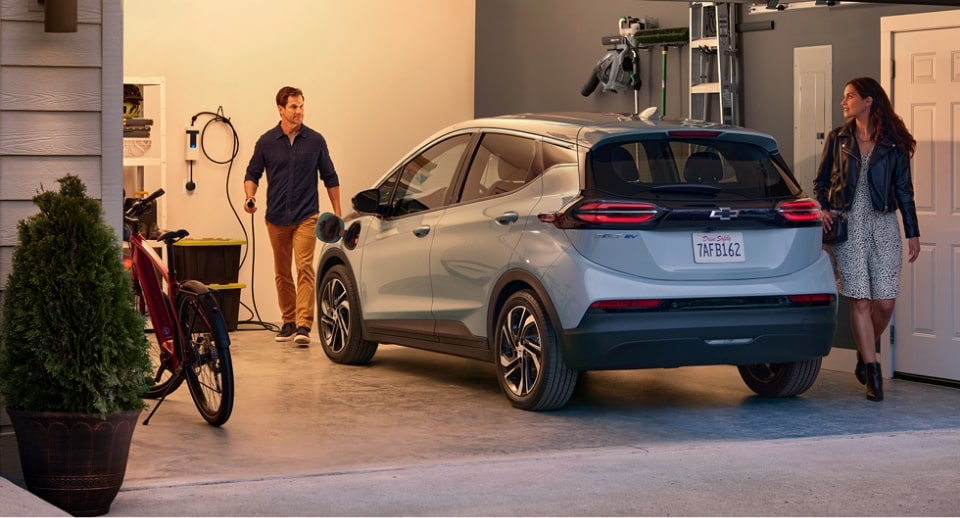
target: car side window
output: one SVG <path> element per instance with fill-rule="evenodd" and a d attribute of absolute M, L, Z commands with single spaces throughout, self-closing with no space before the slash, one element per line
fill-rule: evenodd
<path fill-rule="evenodd" d="M 533 139 L 512 135 L 493 133 L 487 133 L 482 137 L 470 167 L 460 200 L 466 202 L 507 193 L 518 189 L 537 175 L 539 171 L 536 165 L 537 151 L 537 142 Z"/>
<path fill-rule="evenodd" d="M 399 182 L 400 170 L 391 174 L 379 187 L 379 198 L 381 206 L 385 204 L 388 204 Z"/>
<path fill-rule="evenodd" d="M 545 175 L 552 168 L 558 166 L 567 166 L 569 165 L 576 166 L 578 161 L 578 156 L 575 150 L 550 143 L 544 142 L 542 146 L 543 166 Z"/>
<path fill-rule="evenodd" d="M 401 167 L 398 187 L 394 198 L 392 215 L 397 216 L 440 208 L 447 202 L 447 194 L 470 138 L 470 134 L 462 134 L 437 143 L 407 162 Z"/>

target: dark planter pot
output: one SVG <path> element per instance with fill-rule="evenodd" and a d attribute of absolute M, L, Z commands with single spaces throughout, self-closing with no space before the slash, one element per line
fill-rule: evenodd
<path fill-rule="evenodd" d="M 95 415 L 74 413 L 20 411 L 7 408 L 15 431 L 25 484 L 30 492 L 75 516 L 99 516 L 107 513 L 123 482 L 132 436 L 141 410 L 126 411 L 110 415 L 104 420 Z"/>

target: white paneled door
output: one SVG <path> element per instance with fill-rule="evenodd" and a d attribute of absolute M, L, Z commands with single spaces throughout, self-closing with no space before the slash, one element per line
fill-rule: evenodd
<path fill-rule="evenodd" d="M 833 104 L 831 93 L 832 77 L 832 45 L 794 48 L 794 174 L 805 192 L 811 193 L 826 135 L 830 128 Z"/>
<path fill-rule="evenodd" d="M 893 344 L 885 358 L 894 373 L 960 381 L 960 10 L 883 19 L 881 34 L 888 36 L 890 61 L 882 56 L 885 68 L 890 67 L 884 75 L 896 109 L 918 142 L 913 162 L 914 185 L 921 235 L 921 254 L 915 264 L 904 262 L 901 294 L 895 311 Z"/>

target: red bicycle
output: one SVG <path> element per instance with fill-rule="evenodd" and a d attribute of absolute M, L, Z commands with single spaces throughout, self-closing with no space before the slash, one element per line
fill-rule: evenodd
<path fill-rule="evenodd" d="M 146 241 L 140 231 L 139 217 L 165 192 L 160 188 L 145 198 L 136 201 L 125 211 L 124 218 L 130 253 L 130 263 L 137 307 L 153 328 L 146 328 L 154 372 L 146 397 L 159 400 L 142 424 L 147 424 L 167 395 L 176 390 L 186 380 L 193 400 L 203 418 L 212 426 L 221 426 L 228 420 L 232 412 L 234 393 L 234 382 L 227 327 L 221 311 L 218 293 L 197 280 L 177 281 L 173 244 L 189 235 L 186 230 L 166 231 L 160 234 L 156 240 L 163 243 L 166 264 Z"/>

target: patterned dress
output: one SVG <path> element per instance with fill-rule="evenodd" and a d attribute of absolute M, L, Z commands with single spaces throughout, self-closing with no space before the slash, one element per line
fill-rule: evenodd
<path fill-rule="evenodd" d="M 827 247 L 834 259 L 834 265 L 837 276 L 839 292 L 844 296 L 855 299 L 894 299 L 898 297 L 900 284 L 899 280 L 902 264 L 902 241 L 896 212 L 883 213 L 875 210 L 870 200 L 868 175 L 870 153 L 862 156 L 860 173 L 852 205 L 847 214 L 848 222 L 848 238 L 845 242 Z"/>

